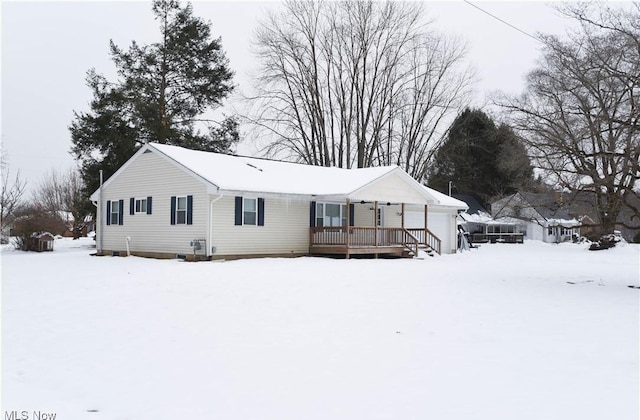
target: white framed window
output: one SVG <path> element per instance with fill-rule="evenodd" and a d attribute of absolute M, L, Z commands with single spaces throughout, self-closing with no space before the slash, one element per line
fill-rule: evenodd
<path fill-rule="evenodd" d="M 243 225 L 257 225 L 258 202 L 257 198 L 243 198 Z"/>
<path fill-rule="evenodd" d="M 136 198 L 135 201 L 135 214 L 142 213 L 146 214 L 147 212 L 147 207 L 148 205 L 147 198 Z"/>
<path fill-rule="evenodd" d="M 113 200 L 115 201 L 111 201 L 110 206 L 110 214 L 109 216 L 111 225 L 118 225 L 120 220 L 120 214 L 121 210 L 120 208 L 119 201 Z"/>
<path fill-rule="evenodd" d="M 176 211 L 175 218 L 176 224 L 187 224 L 187 196 L 180 196 L 176 198 Z"/>
<path fill-rule="evenodd" d="M 193 195 L 188 195 L 186 196 L 171 196 L 170 206 L 171 225 L 193 225 Z M 147 197 L 147 214 L 151 214 L 151 209 L 152 205 L 151 200 L 152 197 Z"/>
<path fill-rule="evenodd" d="M 252 226 L 265 226 L 265 199 L 260 197 L 256 198 L 252 197 L 235 196 L 234 225 L 237 226 L 247 225 Z"/>
<path fill-rule="evenodd" d="M 324 227 L 347 226 L 347 210 L 345 204 L 320 203 L 316 203 L 316 227 Z"/>

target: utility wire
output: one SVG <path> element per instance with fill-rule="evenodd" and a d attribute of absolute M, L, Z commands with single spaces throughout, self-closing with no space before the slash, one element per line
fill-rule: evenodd
<path fill-rule="evenodd" d="M 467 0 L 464 0 L 464 2 L 486 14 L 495 19 L 512 28 L 533 39 L 541 43 L 547 45 L 544 41 L 539 38 L 524 31 L 504 20 L 496 16 L 474 4 Z"/>

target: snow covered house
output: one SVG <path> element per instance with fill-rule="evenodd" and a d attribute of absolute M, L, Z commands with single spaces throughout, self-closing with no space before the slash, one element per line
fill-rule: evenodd
<path fill-rule="evenodd" d="M 510 217 L 502 217 L 495 219 L 490 214 L 479 201 L 476 197 L 470 194 L 453 194 L 453 197 L 465 202 L 469 206 L 468 210 L 460 213 L 458 217 L 458 224 L 467 232 L 472 243 L 502 242 L 513 243 L 523 243 L 526 232 L 526 222 Z"/>
<path fill-rule="evenodd" d="M 570 212 L 568 206 L 563 203 L 562 195 L 550 193 L 544 194 L 520 192 L 494 202 L 491 206 L 493 217 L 497 219 L 507 217 L 526 222 L 526 238 L 551 243 L 555 243 L 571 241 L 574 237 L 579 235 L 581 223 L 576 216 Z"/>
<path fill-rule="evenodd" d="M 371 254 L 416 255 L 419 248 L 430 248 L 439 253 L 456 253 L 456 215 L 467 207 L 464 203 L 421 185 L 397 166 L 355 169 L 331 168 L 189 150 L 180 147 L 150 143 L 144 146 L 96 191 L 90 196 L 97 208 L 97 253 L 104 255 L 137 255 L 171 259 L 177 256 L 209 258 L 236 258 L 258 256 L 335 255 Z"/>

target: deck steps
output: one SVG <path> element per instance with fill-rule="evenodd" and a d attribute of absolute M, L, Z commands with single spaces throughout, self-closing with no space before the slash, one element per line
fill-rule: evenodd
<path fill-rule="evenodd" d="M 405 249 L 402 254 L 403 259 L 404 258 L 422 258 L 420 250 L 421 251 L 423 251 L 426 255 L 433 258 L 436 253 L 431 247 L 423 245 L 420 245 L 418 251 L 418 256 L 414 255 L 414 251 L 413 250 Z"/>

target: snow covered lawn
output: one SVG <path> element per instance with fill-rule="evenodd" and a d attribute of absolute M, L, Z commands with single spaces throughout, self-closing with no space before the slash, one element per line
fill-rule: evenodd
<path fill-rule="evenodd" d="M 586 245 L 550 245 L 532 241 L 521 245 L 488 245 L 462 254 L 415 260 L 335 260 L 318 258 L 274 259 L 193 263 L 136 258 L 92 257 L 87 242 L 57 240 L 55 252 L 38 254 L 6 250 L 2 252 L 2 412 L 27 411 L 31 420 L 36 412 L 56 413 L 59 420 L 87 419 L 356 420 L 394 419 L 581 420 L 637 420 L 639 415 L 639 290 L 628 286 L 639 286 L 640 248 L 631 244 L 600 252 L 586 252 Z"/>

